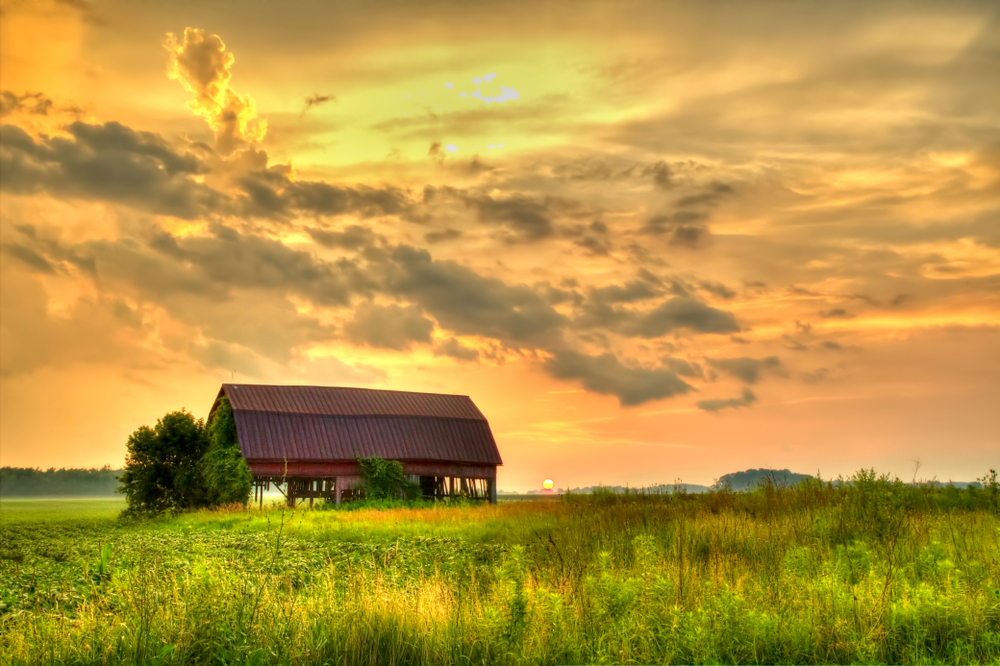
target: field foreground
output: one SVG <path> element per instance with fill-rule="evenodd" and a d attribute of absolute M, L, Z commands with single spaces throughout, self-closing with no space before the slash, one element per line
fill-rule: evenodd
<path fill-rule="evenodd" d="M 789 489 L 764 488 L 751 493 L 647 496 L 569 496 L 558 501 L 357 510 L 240 510 L 190 513 L 171 518 L 126 522 L 113 517 L 119 505 L 110 500 L 0 503 L 0 664 L 327 664 L 820 663 L 1000 663 L 1000 519 L 996 488 L 960 490 L 913 487 L 863 474 L 841 487 L 813 482 Z"/>

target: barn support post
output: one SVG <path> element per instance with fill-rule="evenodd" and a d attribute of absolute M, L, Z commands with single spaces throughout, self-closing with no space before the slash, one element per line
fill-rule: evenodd
<path fill-rule="evenodd" d="M 490 504 L 495 505 L 497 504 L 497 488 L 496 479 L 488 479 L 489 499 Z"/>
<path fill-rule="evenodd" d="M 342 477 L 337 477 L 336 476 L 334 481 L 335 487 L 335 503 L 340 506 L 342 499 Z"/>

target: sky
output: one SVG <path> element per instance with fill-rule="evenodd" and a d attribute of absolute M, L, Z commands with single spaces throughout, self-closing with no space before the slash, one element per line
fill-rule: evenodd
<path fill-rule="evenodd" d="M 128 434 L 177 408 L 205 417 L 222 382 L 351 386 L 470 395 L 489 420 L 504 461 L 497 480 L 504 491 L 606 484 L 710 483 L 727 472 L 766 466 L 835 478 L 867 467 L 906 479 L 973 480 L 1000 462 L 1000 85 L 1000 7 L 996 2 L 513 3 L 129 2 L 2 2 L 0 64 L 0 465 L 43 467 L 123 465 Z"/>

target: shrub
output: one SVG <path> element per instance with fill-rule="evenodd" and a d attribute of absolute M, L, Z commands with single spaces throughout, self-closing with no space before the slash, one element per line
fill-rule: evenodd
<path fill-rule="evenodd" d="M 238 445 L 236 425 L 231 405 L 227 397 L 222 397 L 207 428 L 209 445 L 201 461 L 201 470 L 207 489 L 209 502 L 214 505 L 238 503 L 244 504 L 248 503 L 252 488 L 252 479 L 250 471 Z"/>
<path fill-rule="evenodd" d="M 128 438 L 125 470 L 119 478 L 120 484 L 118 491 L 126 496 L 127 504 L 126 514 L 155 514 L 204 506 L 209 502 L 200 467 L 201 459 L 209 444 L 203 421 L 197 420 L 188 412 L 182 410 L 166 414 L 154 427 L 142 426 Z"/>
<path fill-rule="evenodd" d="M 409 482 L 404 474 L 402 465 L 399 461 L 385 460 L 376 456 L 365 458 L 358 457 L 357 460 L 361 468 L 363 487 L 367 500 L 413 499 L 421 497 L 419 484 Z"/>

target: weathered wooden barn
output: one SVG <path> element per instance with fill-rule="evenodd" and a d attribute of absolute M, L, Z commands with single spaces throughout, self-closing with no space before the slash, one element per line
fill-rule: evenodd
<path fill-rule="evenodd" d="M 283 491 L 291 507 L 299 500 L 321 498 L 339 503 L 361 479 L 357 457 L 375 457 L 402 462 L 404 473 L 419 482 L 425 496 L 438 497 L 462 496 L 496 502 L 496 471 L 502 460 L 486 418 L 468 396 L 336 387 L 223 384 L 209 415 L 210 422 L 222 396 L 227 397 L 233 409 L 239 446 L 254 479 L 255 501 L 263 502 L 263 494 L 273 484 Z"/>

